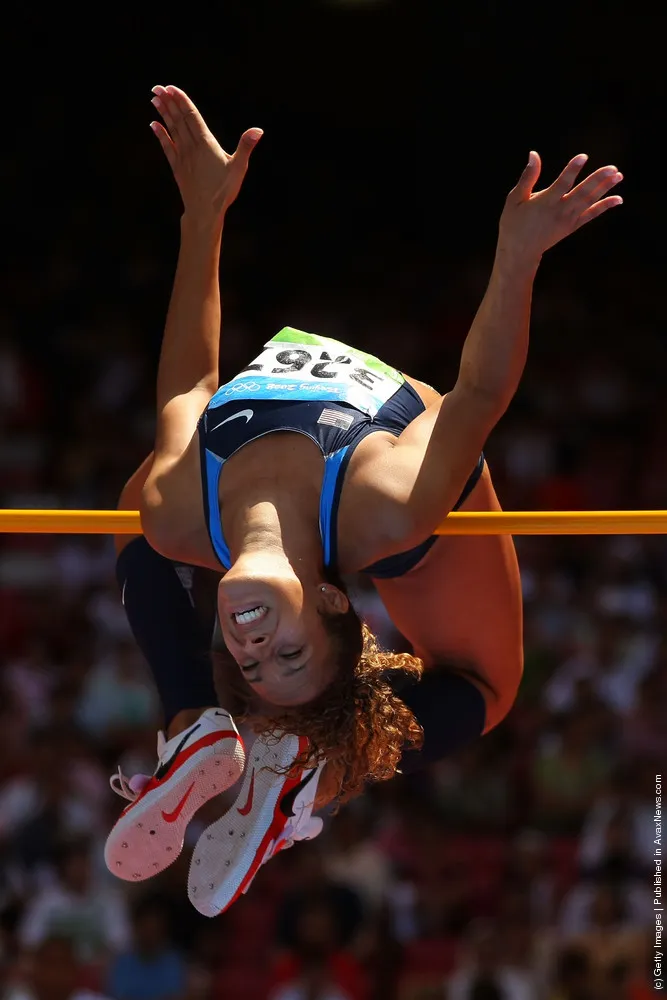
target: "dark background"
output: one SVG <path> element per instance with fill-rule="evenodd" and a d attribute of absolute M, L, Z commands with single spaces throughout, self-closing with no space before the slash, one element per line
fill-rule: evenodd
<path fill-rule="evenodd" d="M 151 86 L 173 83 L 188 91 L 228 151 L 248 126 L 266 130 L 237 203 L 228 216 L 221 278 L 224 295 L 222 377 L 235 373 L 283 325 L 346 339 L 444 390 L 453 384 L 463 340 L 489 277 L 499 212 L 532 147 L 543 155 L 545 184 L 579 151 L 590 154 L 590 170 L 610 162 L 622 169 L 624 205 L 548 252 L 537 279 L 530 358 L 520 392 L 487 446 L 494 480 L 505 509 L 667 508 L 664 299 L 664 16 L 639 5 L 343 2 L 226 3 L 213 7 L 9 7 L 1 13 L 2 97 L 0 167 L 4 261 L 0 273 L 0 505 L 113 508 L 123 482 L 152 447 L 156 363 L 178 245 L 180 201 L 151 129 Z M 103 840 L 118 811 L 105 782 L 120 760 L 127 773 L 152 769 L 159 717 L 144 666 L 129 638 L 113 577 L 114 557 L 107 537 L 2 537 L 0 552 L 0 989 L 16 1000 L 75 1000 L 66 977 L 120 1000 L 262 1000 L 277 983 L 299 978 L 308 943 L 334 955 L 328 968 L 344 1000 L 471 1000 L 475 981 L 503 1000 L 638 1000 L 645 995 L 654 778 L 667 760 L 664 619 L 667 597 L 667 551 L 662 538 L 518 538 L 526 611 L 526 674 L 519 702 L 504 724 L 478 744 L 419 779 L 378 787 L 331 822 L 311 848 L 301 845 L 265 867 L 251 893 L 222 921 L 199 921 L 185 899 L 183 867 L 170 869 L 161 882 L 121 896 L 101 864 Z M 363 593 L 360 606 L 388 643 L 396 638 L 372 593 Z M 166 931 L 154 909 L 128 928 L 130 907 L 155 890 Z M 50 937 L 64 925 L 77 946 L 75 958 Z M 157 962 L 148 987 L 136 975 L 149 952 Z"/>
<path fill-rule="evenodd" d="M 623 170 L 626 206 L 550 252 L 538 281 L 531 364 L 557 369 L 564 382 L 588 354 L 638 373 L 644 402 L 660 405 L 665 351 L 660 335 L 662 180 L 661 141 L 665 92 L 660 46 L 667 18 L 631 11 L 627 5 L 559 10 L 478 2 L 453 10 L 427 3 L 321 3 L 306 4 L 225 4 L 201 17 L 179 10 L 120 16 L 116 9 L 11 13 L 5 24 L 5 150 L 2 160 L 4 241 L 9 259 L 2 273 L 2 303 L 23 343 L 45 369 L 62 368 L 52 389 L 61 407 L 57 421 L 66 421 L 73 397 L 80 400 L 92 373 L 58 352 L 65 330 L 99 342 L 104 334 L 83 332 L 92 326 L 149 352 L 152 379 L 177 248 L 179 203 L 175 186 L 149 128 L 151 86 L 173 81 L 193 95 L 214 131 L 231 150 L 242 130 L 256 123 L 266 129 L 239 203 L 229 217 L 222 277 L 228 327 L 222 353 L 225 375 L 283 324 L 317 328 L 383 353 L 395 364 L 432 382 L 435 362 L 444 389 L 454 376 L 462 338 L 482 294 L 491 263 L 498 215 L 532 148 L 541 152 L 547 184 L 575 152 L 589 152 L 591 168 L 613 162 Z M 638 496 L 626 505 L 660 505 L 660 498 Z M 583 431 L 570 429 L 575 448 Z"/>
<path fill-rule="evenodd" d="M 231 295 L 231 315 L 266 330 L 309 309 L 302 302 L 342 317 L 360 341 L 366 324 L 347 303 L 351 284 L 373 323 L 404 322 L 443 343 L 454 290 L 466 313 L 477 304 L 480 274 L 468 296 L 461 287 L 473 259 L 487 270 L 502 202 L 534 147 L 542 154 L 548 183 L 576 151 L 589 152 L 591 167 L 614 162 L 624 171 L 627 207 L 550 254 L 547 282 L 562 274 L 589 298 L 593 315 L 586 341 L 622 350 L 636 328 L 655 323 L 662 173 L 659 149 L 665 92 L 660 55 L 662 20 L 632 13 L 628 5 L 554 10 L 480 2 L 442 11 L 436 3 L 225 4 L 190 23 L 189 10 L 119 17 L 115 9 L 91 11 L 82 19 L 65 11 L 11 18 L 5 29 L 5 46 L 15 68 L 5 91 L 5 242 L 14 263 L 5 273 L 5 296 L 25 309 L 25 276 L 17 287 L 15 270 L 30 261 L 35 277 L 66 259 L 81 275 L 69 309 L 115 309 L 123 295 L 132 293 L 157 343 L 177 237 L 178 200 L 169 171 L 149 130 L 151 85 L 174 82 L 192 94 L 215 132 L 230 149 L 243 129 L 257 123 L 266 130 L 240 203 L 230 218 L 223 280 Z M 626 321 L 627 339 L 610 335 L 607 318 L 625 307 L 626 296 L 610 293 L 617 286 L 638 285 Z M 131 268 L 143 254 L 160 262 L 153 286 L 134 287 Z M 64 303 L 42 302 L 49 315 Z"/>

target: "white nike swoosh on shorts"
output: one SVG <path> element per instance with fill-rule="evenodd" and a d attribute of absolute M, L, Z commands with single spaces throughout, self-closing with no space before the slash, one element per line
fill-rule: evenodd
<path fill-rule="evenodd" d="M 209 429 L 210 433 L 219 427 L 228 422 L 240 417 L 245 417 L 247 423 L 253 417 L 254 411 L 250 409 L 245 409 L 234 414 L 228 417 L 213 427 Z"/>

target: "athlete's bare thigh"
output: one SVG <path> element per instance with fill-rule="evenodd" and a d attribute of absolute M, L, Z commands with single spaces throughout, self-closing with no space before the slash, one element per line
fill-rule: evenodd
<path fill-rule="evenodd" d="M 426 666 L 450 662 L 468 665 L 497 692 L 515 691 L 522 673 L 522 597 L 517 559 L 511 536 L 489 536 L 440 536 L 425 557 L 415 568 L 399 578 L 375 581 L 379 593 L 395 625 L 413 645 L 416 654 L 423 658 Z M 462 506 L 461 510 L 501 510 L 486 466 L 480 480 Z"/>

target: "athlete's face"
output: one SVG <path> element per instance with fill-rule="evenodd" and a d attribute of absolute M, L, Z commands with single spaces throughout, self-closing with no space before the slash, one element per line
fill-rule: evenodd
<path fill-rule="evenodd" d="M 317 697 L 333 679 L 335 664 L 331 641 L 324 624 L 321 612 L 342 613 L 348 609 L 348 601 L 343 592 L 328 584 L 304 588 L 296 576 L 282 574 L 260 579 L 239 576 L 232 571 L 220 582 L 218 604 L 221 627 L 227 648 L 238 664 L 247 683 L 263 701 L 275 706 L 293 706 L 306 703 Z"/>

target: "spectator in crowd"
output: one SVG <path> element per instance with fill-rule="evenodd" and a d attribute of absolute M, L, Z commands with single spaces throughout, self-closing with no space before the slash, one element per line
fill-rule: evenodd
<path fill-rule="evenodd" d="M 664 725 L 664 720 L 667 714 L 667 658 L 662 650 L 658 663 L 653 671 L 644 677 L 638 687 L 636 703 L 624 720 L 623 737 L 624 752 L 650 770 L 651 763 L 667 760 L 667 732 Z"/>
<path fill-rule="evenodd" d="M 90 834 L 95 828 L 98 821 L 93 805 L 71 781 L 68 774 L 69 761 L 60 742 L 58 729 L 44 728 L 34 732 L 26 769 L 6 785 L 0 792 L 0 842 L 4 841 L 9 854 L 29 871 L 33 880 L 52 867 L 58 843 L 65 838 Z"/>
<path fill-rule="evenodd" d="M 24 913 L 19 932 L 19 941 L 25 948 L 33 948 L 52 935 L 66 936 L 72 940 L 79 958 L 87 963 L 102 963 L 113 953 L 126 949 L 130 939 L 128 911 L 126 898 L 118 888 L 95 884 L 92 875 L 91 844 L 84 840 L 76 840 L 62 844 L 57 861 L 57 879 L 52 885 L 48 885 L 34 897 Z"/>
<path fill-rule="evenodd" d="M 557 958 L 552 981 L 552 986 L 547 993 L 548 1000 L 597 1000 L 598 994 L 594 987 L 590 961 L 585 951 L 573 947 L 562 949 Z"/>
<path fill-rule="evenodd" d="M 327 877 L 321 842 L 313 841 L 299 846 L 301 850 L 294 852 L 289 869 L 289 885 L 277 914 L 277 940 L 281 946 L 293 950 L 298 948 L 301 930 L 307 924 L 305 915 L 314 908 L 317 913 L 326 912 L 329 916 L 328 932 L 334 935 L 336 948 L 345 949 L 353 946 L 363 928 L 364 907 L 360 895 L 348 886 Z"/>
<path fill-rule="evenodd" d="M 294 931 L 294 947 L 279 959 L 274 970 L 274 985 L 271 1000 L 309 1000 L 312 996 L 320 1000 L 368 1000 L 368 989 L 362 969 L 351 953 L 341 950 L 341 936 L 338 914 L 332 904 L 322 898 L 312 898 L 299 911 Z"/>
<path fill-rule="evenodd" d="M 580 913 L 576 914 L 574 897 L 567 903 L 561 918 L 560 939 L 568 946 L 585 955 L 594 985 L 599 989 L 613 977 L 614 971 L 621 966 L 625 971 L 623 976 L 634 978 L 642 975 L 646 951 L 646 915 L 632 912 L 633 901 L 628 893 L 615 883 L 603 881 L 590 886 L 585 897 L 580 898 Z"/>
<path fill-rule="evenodd" d="M 393 877 L 390 863 L 374 841 L 371 817 L 361 802 L 354 802 L 347 808 L 342 810 L 334 817 L 331 825 L 329 849 L 325 861 L 325 868 L 328 876 L 341 885 L 347 886 L 360 897 L 368 913 L 377 913 L 385 902 L 391 888 Z"/>
<path fill-rule="evenodd" d="M 446 987 L 446 1000 L 478 1000 L 482 998 L 497 1000 L 534 1000 L 537 990 L 537 983 L 530 973 L 509 964 L 503 955 L 502 936 L 499 927 L 485 924 L 477 924 L 471 929 L 468 945 L 468 957 L 462 964 L 460 968 L 448 981 Z"/>
<path fill-rule="evenodd" d="M 633 707 L 638 684 L 651 663 L 643 641 L 642 633 L 626 615 L 616 611 L 612 616 L 608 613 L 595 615 L 595 630 L 592 637 L 582 650 L 566 661 L 558 668 L 545 688 L 544 697 L 550 709 L 555 712 L 567 711 L 573 708 L 577 681 L 588 680 L 594 691 L 609 708 L 618 714 L 625 714 Z"/>
<path fill-rule="evenodd" d="M 107 976 L 107 994 L 117 1000 L 179 1000 L 185 993 L 187 977 L 187 966 L 183 956 L 171 945 L 167 914 L 163 903 L 158 897 L 139 900 L 133 912 L 132 929 L 132 944 L 130 949 L 117 955 L 110 965 Z"/>
<path fill-rule="evenodd" d="M 545 740 L 539 749 L 533 764 L 533 793 L 535 804 L 535 817 L 540 826 L 558 832 L 572 833 L 580 828 L 589 802 L 601 789 L 609 773 L 610 765 L 595 738 L 595 731 L 589 715 L 574 715 L 564 718 L 560 739 Z"/>
<path fill-rule="evenodd" d="M 92 668 L 86 679 L 78 706 L 78 718 L 84 730 L 99 740 L 123 746 L 127 741 L 123 730 L 146 729 L 156 722 L 156 703 L 152 688 L 148 683 L 147 672 L 135 644 L 127 640 L 117 643 L 114 649 Z"/>
<path fill-rule="evenodd" d="M 511 844 L 504 879 L 504 884 L 508 891 L 522 892 L 526 900 L 528 914 L 532 927 L 543 928 L 551 924 L 555 914 L 557 886 L 555 878 L 549 864 L 547 838 L 541 833 L 527 829 L 519 834 Z"/>
<path fill-rule="evenodd" d="M 31 951 L 27 959 L 24 977 L 11 986 L 5 995 L 5 1000 L 104 1000 L 104 998 L 82 985 L 85 978 L 85 969 L 77 958 L 73 941 L 68 937 L 54 935 L 45 938 Z"/>
<path fill-rule="evenodd" d="M 579 845 L 579 863 L 583 872 L 589 875 L 605 875 L 621 880 L 632 880 L 643 876 L 654 859 L 653 826 L 653 770 L 627 765 L 619 768 L 606 789 L 593 801 L 583 824 Z"/>

